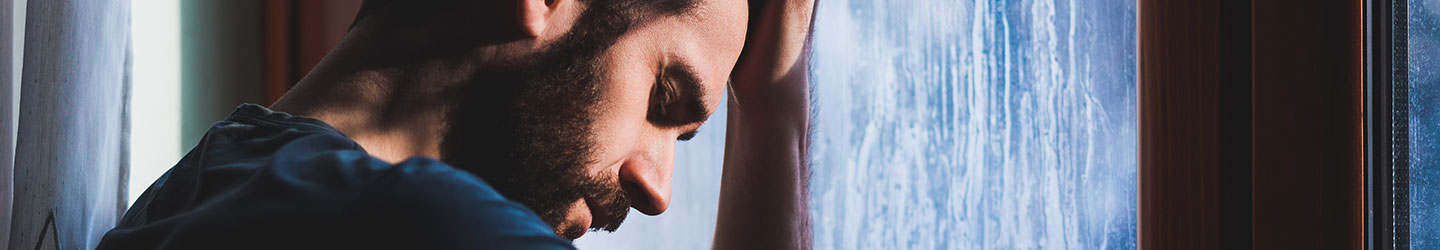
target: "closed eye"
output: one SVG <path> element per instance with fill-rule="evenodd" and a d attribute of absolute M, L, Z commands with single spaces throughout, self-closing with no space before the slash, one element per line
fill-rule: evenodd
<path fill-rule="evenodd" d="M 677 140 L 682 141 L 688 141 L 694 138 L 698 133 L 698 131 L 691 131 L 680 135 L 677 139 Z"/>
<path fill-rule="evenodd" d="M 682 62 L 663 67 L 651 91 L 649 113 L 646 119 L 658 126 L 673 127 L 702 123 L 708 119 L 710 112 L 703 101 L 700 80 L 691 68 Z"/>

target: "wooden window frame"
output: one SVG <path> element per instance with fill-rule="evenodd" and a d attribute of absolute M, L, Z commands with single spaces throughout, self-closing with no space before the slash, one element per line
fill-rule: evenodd
<path fill-rule="evenodd" d="M 1279 0 L 1263 1 L 1221 0 L 1215 1 L 1137 0 L 1138 44 L 1139 175 L 1138 242 L 1141 249 L 1357 249 L 1365 246 L 1364 13 L 1364 0 Z"/>

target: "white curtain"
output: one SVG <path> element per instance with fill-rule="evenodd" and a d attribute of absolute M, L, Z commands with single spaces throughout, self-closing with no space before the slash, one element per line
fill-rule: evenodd
<path fill-rule="evenodd" d="M 1 0 L 5 24 L 0 26 L 0 53 L 6 67 L 0 67 L 0 135 L 0 204 L 0 227 L 9 230 L 0 237 L 0 245 L 13 249 L 92 249 L 124 212 L 126 175 L 129 74 L 129 0 Z"/>
<path fill-rule="evenodd" d="M 23 24 L 23 14 L 17 14 L 17 9 L 23 9 L 24 1 L 0 0 L 0 26 L 0 247 L 9 247 L 11 213 L 13 194 L 12 188 L 15 141 L 18 116 L 19 79 L 18 75 L 20 60 L 19 53 L 15 48 L 22 44 L 23 36 L 15 34 L 24 32 L 20 24 Z"/>

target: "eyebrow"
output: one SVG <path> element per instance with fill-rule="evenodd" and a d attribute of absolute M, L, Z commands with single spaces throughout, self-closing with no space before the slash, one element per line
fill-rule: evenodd
<path fill-rule="evenodd" d="M 690 65 L 681 60 L 676 60 L 678 62 L 665 67 L 663 75 L 668 81 L 672 82 L 681 96 L 686 96 L 689 98 L 682 98 L 682 104 L 686 111 L 686 115 L 678 120 L 683 124 L 700 123 L 705 122 L 713 111 L 707 109 L 708 106 L 703 98 L 703 92 L 700 80 L 698 76 Z"/>

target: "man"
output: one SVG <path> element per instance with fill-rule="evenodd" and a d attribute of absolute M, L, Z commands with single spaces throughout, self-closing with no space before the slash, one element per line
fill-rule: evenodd
<path fill-rule="evenodd" d="M 270 108 L 243 104 L 227 119 L 215 124 L 199 144 L 145 192 L 101 243 L 100 249 L 404 248 L 413 249 L 571 249 L 570 241 L 590 230 L 616 230 L 631 207 L 650 215 L 659 215 L 668 207 L 675 140 L 688 140 L 730 92 L 726 147 L 715 247 L 721 249 L 808 249 L 810 233 L 806 199 L 808 112 L 805 52 L 814 5 L 813 0 L 526 0 L 498 1 L 446 0 L 422 1 L 368 0 L 347 36 L 313 71 Z"/>

